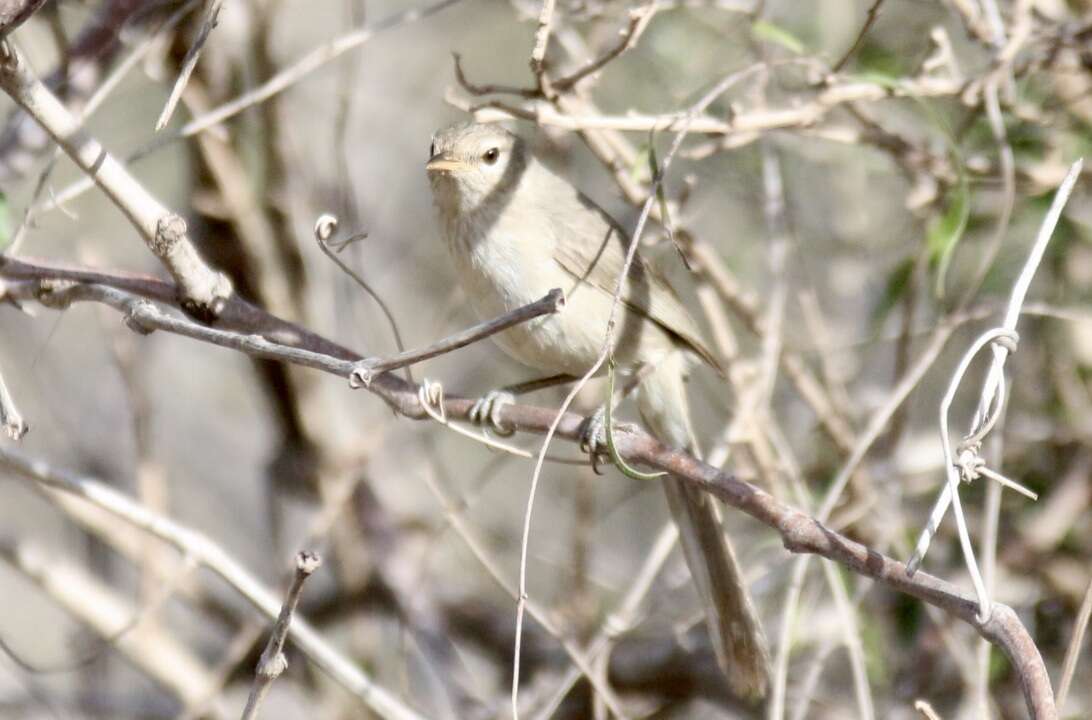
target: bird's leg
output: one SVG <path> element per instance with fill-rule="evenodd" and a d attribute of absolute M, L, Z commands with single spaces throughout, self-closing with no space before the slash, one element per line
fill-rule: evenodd
<path fill-rule="evenodd" d="M 484 425 L 488 423 L 493 432 L 501 436 L 509 436 L 515 431 L 511 428 L 504 426 L 499 417 L 499 411 L 505 405 L 513 404 L 518 396 L 543 389 L 573 382 L 577 378 L 564 374 L 550 376 L 523 382 L 492 390 L 477 400 L 470 410 L 469 418 L 472 423 L 479 425 Z"/>

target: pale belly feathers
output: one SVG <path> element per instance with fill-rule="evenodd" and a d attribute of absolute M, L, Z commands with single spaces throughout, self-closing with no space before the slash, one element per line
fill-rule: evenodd
<path fill-rule="evenodd" d="M 536 238 L 536 242 L 517 241 L 511 231 L 495 226 L 487 235 L 479 236 L 467 245 L 452 247 L 452 256 L 467 298 L 479 317 L 485 321 L 540 299 L 554 288 L 560 288 L 566 296 L 565 306 L 559 313 L 534 319 L 492 336 L 493 340 L 511 357 L 528 366 L 553 374 L 583 375 L 596 361 L 602 349 L 609 317 L 612 298 L 603 291 L 585 284 L 580 284 L 553 259 L 552 238 Z M 616 351 L 622 364 L 630 361 L 630 343 L 624 342 Z M 627 319 L 628 310 L 621 304 L 616 315 L 620 327 Z M 647 328 L 662 338 L 665 352 L 672 345 L 658 328 Z M 461 242 L 449 235 L 448 242 Z"/>

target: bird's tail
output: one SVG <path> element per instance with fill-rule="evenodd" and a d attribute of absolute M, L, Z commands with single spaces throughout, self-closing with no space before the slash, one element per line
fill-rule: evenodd
<path fill-rule="evenodd" d="M 753 606 L 736 556 L 722 528 L 719 509 L 711 495 L 669 475 L 663 481 L 668 504 L 679 531 L 683 552 L 705 611 L 708 628 L 717 660 L 735 695 L 756 701 L 765 696 L 769 677 L 769 658 L 765 636 Z M 674 352 L 657 365 L 640 384 L 637 400 L 640 413 L 654 435 L 664 443 L 699 454 L 690 419 L 684 380 L 686 359 L 681 352 Z"/>

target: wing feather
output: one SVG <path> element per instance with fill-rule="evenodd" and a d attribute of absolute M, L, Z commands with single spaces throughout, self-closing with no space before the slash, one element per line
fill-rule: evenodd
<path fill-rule="evenodd" d="M 579 282 L 587 284 L 610 296 L 614 294 L 616 283 L 624 265 L 629 242 L 628 234 L 607 212 L 581 193 L 572 190 L 573 212 L 554 214 L 555 251 L 553 256 L 563 270 Z M 631 311 L 651 320 L 682 345 L 691 350 L 723 377 L 726 372 L 703 340 L 699 329 L 668 282 L 646 263 L 638 252 L 630 266 L 622 300 Z M 600 238 L 599 243 L 587 243 L 587 237 Z"/>

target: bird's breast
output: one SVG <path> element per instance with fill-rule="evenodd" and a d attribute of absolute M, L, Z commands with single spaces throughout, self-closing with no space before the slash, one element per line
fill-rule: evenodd
<path fill-rule="evenodd" d="M 596 359 L 604 337 L 609 309 L 598 293 L 587 288 L 574 292 L 575 280 L 561 268 L 553 258 L 552 238 L 545 232 L 536 233 L 533 226 L 518 229 L 497 227 L 486 233 L 461 232 L 449 238 L 456 270 L 470 304 L 481 319 L 486 320 L 502 315 L 539 299 L 556 287 L 566 294 L 566 305 L 558 314 L 540 317 L 513 327 L 492 337 L 503 351 L 521 363 L 551 373 L 582 374 Z"/>

